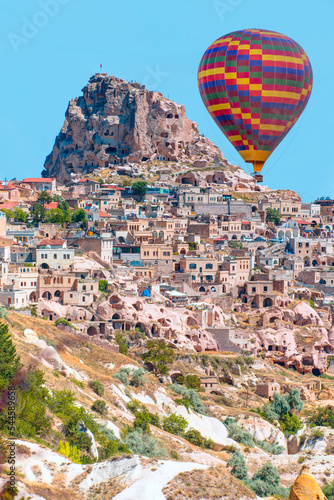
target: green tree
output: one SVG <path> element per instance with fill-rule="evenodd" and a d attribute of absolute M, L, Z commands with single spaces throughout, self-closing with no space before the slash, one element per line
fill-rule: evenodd
<path fill-rule="evenodd" d="M 108 412 L 107 406 L 105 401 L 103 400 L 95 400 L 90 408 L 94 411 L 102 415 L 106 415 Z"/>
<path fill-rule="evenodd" d="M 146 181 L 138 181 L 132 184 L 132 193 L 140 197 L 140 202 L 144 197 L 147 192 L 148 188 L 148 185 Z"/>
<path fill-rule="evenodd" d="M 79 208 L 72 213 L 72 222 L 76 223 L 81 222 L 83 222 L 87 220 L 85 209 Z"/>
<path fill-rule="evenodd" d="M 255 493 L 264 497 L 278 493 L 279 488 L 281 484 L 280 479 L 277 468 L 275 467 L 269 462 L 261 467 L 258 471 L 255 472 L 250 483 L 251 487 Z"/>
<path fill-rule="evenodd" d="M 334 429 L 334 407 L 329 405 L 328 405 L 324 407 L 317 407 L 313 413 L 309 416 L 309 421 L 310 423 L 315 425 L 316 426 L 322 426 L 332 428 Z"/>
<path fill-rule="evenodd" d="M 20 362 L 20 358 L 16 352 L 16 348 L 13 342 L 9 333 L 9 328 L 7 324 L 0 322 L 0 391 L 1 391 L 7 388 L 10 382 L 16 375 L 21 366 Z"/>
<path fill-rule="evenodd" d="M 192 389 L 199 389 L 201 385 L 201 380 L 198 375 L 195 375 L 189 374 L 185 376 L 181 375 L 176 380 L 178 384 L 185 385 L 187 388 Z"/>
<path fill-rule="evenodd" d="M 14 211 L 12 210 L 5 209 L 1 209 L 1 212 L 5 213 L 7 219 L 9 220 L 14 218 Z"/>
<path fill-rule="evenodd" d="M 34 204 L 32 209 L 31 213 L 33 220 L 34 223 L 44 222 L 46 218 L 47 211 L 44 206 L 43 204 L 38 202 Z"/>
<path fill-rule="evenodd" d="M 57 209 L 51 209 L 47 211 L 46 216 L 46 221 L 53 224 L 59 224 L 63 225 L 64 224 L 66 215 L 60 208 L 55 208 Z"/>
<path fill-rule="evenodd" d="M 151 424 L 157 427 L 160 427 L 160 420 L 158 414 L 149 412 L 145 407 L 144 409 L 140 410 L 135 413 L 135 418 L 133 424 L 133 428 L 141 428 L 144 432 L 148 432 L 151 430 L 150 429 L 149 425 Z"/>
<path fill-rule="evenodd" d="M 37 201 L 43 205 L 48 204 L 52 202 L 52 196 L 46 191 L 41 191 L 38 195 Z"/>
<path fill-rule="evenodd" d="M 279 225 L 282 217 L 280 213 L 277 209 L 267 208 L 266 211 L 266 221 L 268 222 L 272 222 L 276 225 Z"/>
<path fill-rule="evenodd" d="M 184 433 L 188 425 L 188 421 L 183 417 L 174 413 L 165 418 L 164 416 L 162 426 L 164 430 L 172 434 L 178 435 L 182 436 Z"/>
<path fill-rule="evenodd" d="M 131 378 L 130 385 L 136 387 L 143 387 L 146 381 L 146 379 L 144 371 L 142 368 L 139 368 L 133 372 L 131 376 Z"/>
<path fill-rule="evenodd" d="M 16 427 L 17 437 L 28 437 L 45 436 L 50 432 L 51 426 L 50 420 L 46 415 L 46 411 L 48 395 L 48 391 L 45 385 L 44 374 L 42 370 L 31 369 L 27 374 L 25 378 L 19 385 L 16 394 Z"/>
<path fill-rule="evenodd" d="M 89 387 L 99 396 L 103 396 L 104 394 L 104 386 L 100 381 L 96 380 L 92 380 L 90 381 L 89 382 Z"/>
<path fill-rule="evenodd" d="M 302 425 L 296 414 L 291 414 L 290 412 L 283 416 L 280 426 L 281 425 L 282 430 L 287 434 L 294 434 L 299 430 L 301 429 Z"/>
<path fill-rule="evenodd" d="M 107 280 L 101 280 L 103 279 L 99 280 L 99 290 L 102 292 L 106 292 L 107 288 L 108 282 Z"/>
<path fill-rule="evenodd" d="M 160 375 L 168 374 L 169 370 L 169 365 L 173 363 L 174 359 L 174 352 L 173 348 L 169 345 L 162 339 L 154 339 L 152 340 L 148 340 L 146 344 L 148 351 L 141 355 L 142 358 L 146 364 L 152 367 L 155 375 L 161 374 Z"/>
<path fill-rule="evenodd" d="M 231 467 L 232 467 L 231 473 L 237 478 L 241 480 L 246 480 L 248 477 L 248 470 L 249 470 L 246 464 L 246 460 L 243 454 L 238 450 L 236 450 L 233 454 L 231 458 L 227 461 L 227 465 Z"/>
<path fill-rule="evenodd" d="M 293 388 L 286 397 L 290 408 L 290 411 L 294 411 L 298 413 L 303 409 L 304 404 L 300 397 L 300 390 L 296 388 Z"/>
<path fill-rule="evenodd" d="M 211 448 L 212 444 L 212 440 L 204 438 L 199 431 L 192 428 L 190 428 L 184 435 L 185 439 L 187 439 L 191 444 L 204 448 Z"/>
<path fill-rule="evenodd" d="M 327 499 L 328 500 L 334 500 L 334 481 L 328 484 L 325 484 L 322 490 Z"/>
<path fill-rule="evenodd" d="M 16 221 L 26 223 L 28 218 L 28 213 L 25 211 L 19 208 L 15 208 L 14 213 L 14 218 Z"/>
<path fill-rule="evenodd" d="M 272 411 L 278 415 L 279 419 L 281 419 L 285 414 L 289 412 L 290 408 L 289 402 L 288 402 L 286 397 L 275 392 L 272 400 L 271 407 Z"/>
<path fill-rule="evenodd" d="M 122 354 L 126 355 L 128 352 L 128 339 L 118 332 L 118 333 L 115 334 L 115 340 L 118 345 L 119 345 L 119 352 Z"/>

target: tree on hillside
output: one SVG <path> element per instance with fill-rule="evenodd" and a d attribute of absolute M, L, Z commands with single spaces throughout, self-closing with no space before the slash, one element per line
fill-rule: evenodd
<path fill-rule="evenodd" d="M 27 222 L 28 214 L 27 212 L 19 208 L 15 208 L 14 213 L 14 217 L 16 221 L 25 223 Z"/>
<path fill-rule="evenodd" d="M 43 222 L 45 220 L 47 212 L 43 204 L 38 202 L 34 204 L 32 209 L 31 213 L 33 220 L 34 224 L 35 223 Z"/>
<path fill-rule="evenodd" d="M 72 222 L 83 222 L 87 219 L 86 217 L 86 213 L 84 209 L 80 208 L 76 210 L 72 213 Z"/>
<path fill-rule="evenodd" d="M 152 340 L 148 340 L 146 344 L 148 351 L 141 355 L 142 358 L 146 364 L 152 366 L 153 370 L 156 375 L 160 374 L 163 375 L 168 373 L 169 369 L 169 365 L 173 363 L 174 359 L 174 352 L 173 348 L 169 345 L 162 339 L 154 339 Z"/>
<path fill-rule="evenodd" d="M 282 217 L 280 213 L 277 209 L 267 208 L 266 211 L 266 221 L 268 222 L 272 222 L 276 225 L 279 225 Z"/>
<path fill-rule="evenodd" d="M 37 201 L 43 205 L 43 206 L 48 203 L 51 203 L 52 201 L 52 196 L 46 191 L 41 191 L 38 195 Z"/>
<path fill-rule="evenodd" d="M 132 189 L 133 194 L 134 194 L 140 197 L 140 200 L 142 200 L 147 192 L 148 188 L 148 185 L 146 181 L 138 181 L 134 183 L 133 182 Z"/>
<path fill-rule="evenodd" d="M 8 386 L 10 382 L 16 375 L 18 371 L 21 366 L 20 361 L 20 357 L 17 355 L 15 346 L 13 342 L 9 333 L 8 325 L 4 323 L 0 322 L 0 391 L 4 390 Z"/>

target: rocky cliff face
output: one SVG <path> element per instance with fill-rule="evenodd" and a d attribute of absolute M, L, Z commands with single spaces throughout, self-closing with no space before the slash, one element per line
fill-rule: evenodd
<path fill-rule="evenodd" d="M 213 157 L 221 154 L 218 148 L 209 140 L 199 135 L 197 124 L 186 118 L 185 107 L 167 99 L 160 92 L 148 91 L 140 83 L 131 83 L 106 74 L 95 74 L 83 89 L 83 95 L 71 100 L 66 112 L 64 125 L 56 139 L 53 149 L 46 159 L 42 176 L 54 176 L 63 181 L 70 179 L 72 174 L 86 174 L 99 167 L 108 167 L 119 163 L 138 162 L 157 159 L 175 161 L 206 155 Z"/>

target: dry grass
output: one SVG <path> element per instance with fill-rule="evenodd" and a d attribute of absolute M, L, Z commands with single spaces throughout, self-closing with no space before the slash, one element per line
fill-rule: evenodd
<path fill-rule="evenodd" d="M 221 466 L 216 467 L 211 467 L 206 470 L 197 470 L 181 473 L 175 477 L 166 486 L 163 490 L 163 492 L 167 500 L 184 500 L 188 499 L 197 500 L 220 500 L 223 498 L 227 500 L 244 499 L 257 497 L 239 481 L 229 473 L 225 467 Z"/>

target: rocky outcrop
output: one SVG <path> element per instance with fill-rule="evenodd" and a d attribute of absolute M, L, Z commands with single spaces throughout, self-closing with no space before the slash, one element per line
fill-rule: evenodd
<path fill-rule="evenodd" d="M 83 89 L 83 95 L 71 100 L 66 112 L 64 125 L 56 139 L 52 152 L 46 159 L 42 175 L 56 177 L 62 181 L 70 180 L 72 174 L 81 174 L 88 173 L 99 167 L 108 167 L 119 163 L 138 162 L 155 159 L 176 161 L 193 157 L 198 160 L 197 155 L 209 155 L 212 159 L 217 155 L 222 156 L 220 150 L 209 140 L 199 135 L 197 124 L 186 118 L 185 107 L 165 98 L 161 93 L 147 90 L 142 84 L 130 82 L 105 74 L 95 74 Z"/>
<path fill-rule="evenodd" d="M 310 473 L 307 467 L 304 466 L 301 471 L 299 475 L 293 484 L 291 490 L 289 497 L 289 500 L 326 500 L 326 498 L 316 481 Z"/>

